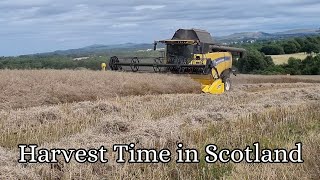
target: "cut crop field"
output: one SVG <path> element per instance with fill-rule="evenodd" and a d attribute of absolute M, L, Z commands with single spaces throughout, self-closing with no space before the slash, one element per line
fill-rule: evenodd
<path fill-rule="evenodd" d="M 65 70 L 2 70 L 0 76 L 0 179 L 320 179 L 320 76 L 281 76 L 241 75 L 232 78 L 233 86 L 232 91 L 219 95 L 202 94 L 200 90 L 200 85 L 187 76 L 149 73 L 104 72 L 81 70 L 77 71 Z M 186 164 L 176 164 L 173 152 L 172 161 L 166 164 L 128 164 L 119 164 L 115 162 L 116 153 L 112 152 L 112 144 L 135 143 L 137 148 L 160 149 L 168 149 L 175 153 L 177 142 L 182 142 L 186 148 L 197 148 L 203 155 L 206 144 L 214 144 L 224 148 L 244 148 L 258 141 L 263 148 L 294 148 L 295 142 L 303 142 L 303 163 L 267 164 L 227 163 L 205 163 L 202 155 L 200 163 Z M 61 162 L 54 164 L 18 164 L 19 152 L 18 144 L 37 144 L 41 148 L 89 149 L 104 146 L 108 149 L 109 163 L 78 163 L 74 161 L 67 163 Z"/>
<path fill-rule="evenodd" d="M 277 65 L 281 64 L 285 64 L 288 63 L 289 58 L 292 57 L 298 59 L 304 60 L 308 55 L 305 53 L 297 53 L 295 54 L 291 54 L 277 55 L 273 55 L 271 56 L 273 60 L 273 62 Z"/>

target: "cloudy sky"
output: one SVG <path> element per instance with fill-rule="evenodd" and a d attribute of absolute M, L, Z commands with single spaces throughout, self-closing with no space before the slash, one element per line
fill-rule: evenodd
<path fill-rule="evenodd" d="M 236 32 L 251 31 L 257 31 L 274 32 L 297 28 L 318 28 L 320 24 L 320 0 L 248 0 L 244 1 L 234 0 L 223 1 L 213 0 L 198 0 L 194 1 L 188 0 L 165 1 L 155 0 L 62 0 L 0 0 L 0 56 L 16 55 L 52 51 L 60 49 L 78 48 L 94 44 L 117 44 L 131 42 L 135 43 L 150 42 L 154 40 L 171 37 L 175 30 L 179 28 L 197 28 L 206 29 L 214 35 L 225 35 Z"/>

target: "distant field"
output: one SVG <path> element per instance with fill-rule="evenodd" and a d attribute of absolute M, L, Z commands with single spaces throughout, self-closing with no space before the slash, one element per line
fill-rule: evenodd
<path fill-rule="evenodd" d="M 307 56 L 307 54 L 303 53 L 295 53 L 297 54 L 292 54 L 276 55 L 271 55 L 272 58 L 275 64 L 278 64 L 276 65 L 287 63 L 289 58 L 292 57 L 300 59 L 302 59 L 302 60 L 306 58 Z"/>

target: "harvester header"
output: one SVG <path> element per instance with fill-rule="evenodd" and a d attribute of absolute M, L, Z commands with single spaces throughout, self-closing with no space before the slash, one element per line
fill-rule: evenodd
<path fill-rule="evenodd" d="M 183 74 L 188 74 L 195 80 L 201 83 L 203 93 L 220 94 L 225 91 L 229 91 L 231 87 L 230 74 L 235 72 L 232 68 L 232 58 L 236 55 L 240 57 L 244 55 L 245 49 L 223 46 L 214 43 L 212 36 L 207 31 L 196 29 L 178 29 L 171 39 L 165 40 L 155 41 L 154 46 L 155 51 L 158 43 L 162 43 L 166 45 L 165 55 L 155 58 L 153 63 L 149 62 L 140 63 L 139 58 L 135 57 L 131 58 L 131 62 L 123 62 L 116 56 L 111 57 L 109 64 L 110 70 L 122 70 L 122 67 L 130 67 L 132 71 L 136 72 L 141 67 L 152 67 L 155 72 L 167 72 Z"/>

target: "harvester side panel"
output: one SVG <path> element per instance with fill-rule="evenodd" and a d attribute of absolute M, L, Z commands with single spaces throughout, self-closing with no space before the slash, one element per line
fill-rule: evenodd
<path fill-rule="evenodd" d="M 209 59 L 215 64 L 215 68 L 213 68 L 211 74 L 207 75 L 190 75 L 192 78 L 198 82 L 199 82 L 204 85 L 208 85 L 213 83 L 215 80 L 216 79 L 220 77 L 224 70 L 231 69 L 232 65 L 232 54 L 228 52 L 216 52 L 214 53 L 208 53 L 204 55 L 205 59 L 206 60 L 193 60 L 192 59 L 191 64 L 206 64 L 207 59 Z M 195 59 L 202 56 L 201 54 L 196 54 L 194 59 Z M 218 71 L 218 75 L 217 73 Z"/>

